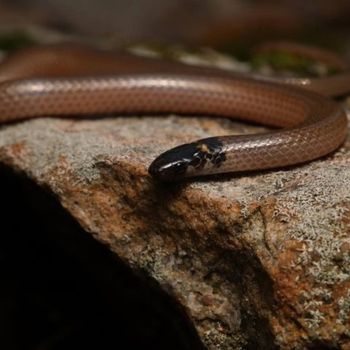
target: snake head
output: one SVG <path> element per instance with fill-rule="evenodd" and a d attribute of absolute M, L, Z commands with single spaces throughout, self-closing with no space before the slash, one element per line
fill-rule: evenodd
<path fill-rule="evenodd" d="M 180 145 L 161 154 L 152 162 L 148 170 L 151 175 L 156 179 L 161 181 L 168 182 L 178 181 L 187 177 L 191 177 L 203 174 L 216 172 L 208 169 L 214 170 L 219 167 L 226 159 L 222 144 L 218 138 L 208 138 L 192 143 Z"/>
<path fill-rule="evenodd" d="M 148 171 L 155 179 L 166 182 L 175 181 L 179 180 L 185 177 L 187 170 L 190 165 L 196 151 L 194 144 L 185 144 L 176 147 L 165 152 L 160 155 L 153 161 L 149 167 Z"/>

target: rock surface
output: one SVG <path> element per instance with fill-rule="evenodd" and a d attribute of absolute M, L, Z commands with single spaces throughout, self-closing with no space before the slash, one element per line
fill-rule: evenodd
<path fill-rule="evenodd" d="M 95 120 L 39 119 L 1 127 L 0 133 L 0 163 L 24 174 L 41 186 L 47 187 L 85 230 L 107 246 L 130 267 L 156 280 L 161 288 L 186 310 L 204 345 L 210 349 L 239 349 L 255 347 L 261 349 L 350 348 L 350 141 L 334 154 L 326 158 L 295 168 L 214 178 L 175 185 L 159 185 L 147 175 L 147 166 L 156 155 L 174 145 L 207 136 L 262 131 L 260 127 L 248 126 L 221 119 L 168 116 L 164 117 L 120 117 Z"/>

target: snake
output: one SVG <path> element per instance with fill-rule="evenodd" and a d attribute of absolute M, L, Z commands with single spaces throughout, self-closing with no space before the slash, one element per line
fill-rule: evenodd
<path fill-rule="evenodd" d="M 341 147 L 347 135 L 347 117 L 342 105 L 330 97 L 344 94 L 350 90 L 350 72 L 348 63 L 334 54 L 322 49 L 306 48 L 302 45 L 289 45 L 288 50 L 335 65 L 340 70 L 337 74 L 316 78 L 274 78 L 243 74 L 211 67 L 195 66 L 163 59 L 144 57 L 77 44 L 54 44 L 24 48 L 8 55 L 0 65 L 0 124 L 38 117 L 82 117 L 115 114 L 119 115 L 136 114 L 160 114 L 201 115 L 231 118 L 264 125 L 270 127 L 268 132 L 245 135 L 229 135 L 205 138 L 174 147 L 157 156 L 149 165 L 148 172 L 157 181 L 171 182 L 206 175 L 275 169 L 305 163 L 327 155 Z M 261 50 L 271 50 L 279 46 L 286 47 L 285 43 L 264 46 Z"/>

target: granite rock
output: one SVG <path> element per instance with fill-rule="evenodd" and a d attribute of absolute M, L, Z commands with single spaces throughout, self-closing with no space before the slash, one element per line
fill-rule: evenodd
<path fill-rule="evenodd" d="M 199 138 L 230 133 L 247 133 L 263 131 L 261 127 L 246 125 L 219 118 L 166 116 L 162 117 L 136 116 L 81 120 L 45 118 L 3 126 L 0 131 L 0 164 L 19 172 L 50 191 L 89 234 L 107 246 L 129 267 L 151 278 L 185 310 L 204 344 L 208 349 L 241 349 L 253 347 L 268 349 L 295 349 L 332 347 L 342 349 L 350 348 L 350 147 L 349 139 L 342 148 L 326 158 L 300 166 L 277 170 L 224 176 L 177 184 L 160 184 L 153 181 L 147 173 L 147 167 L 155 156 L 173 146 Z"/>

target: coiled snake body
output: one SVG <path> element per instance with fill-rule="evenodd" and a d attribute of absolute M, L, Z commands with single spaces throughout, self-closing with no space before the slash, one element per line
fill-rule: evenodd
<path fill-rule="evenodd" d="M 195 67 L 173 62 L 111 53 L 80 46 L 60 45 L 29 48 L 10 55 L 0 66 L 0 123 L 29 118 L 47 116 L 66 116 L 93 115 L 111 113 L 170 113 L 211 115 L 236 118 L 281 128 L 267 133 L 251 135 L 212 137 L 176 147 L 162 154 L 153 161 L 149 168 L 150 174 L 159 180 L 172 181 L 194 176 L 241 171 L 273 168 L 296 164 L 312 160 L 332 152 L 343 143 L 347 133 L 347 118 L 340 104 L 325 96 L 344 93 L 350 89 L 350 74 L 347 70 L 334 76 L 315 79 L 297 79 L 289 82 L 303 86 L 307 89 L 282 83 L 256 79 L 213 68 Z"/>

